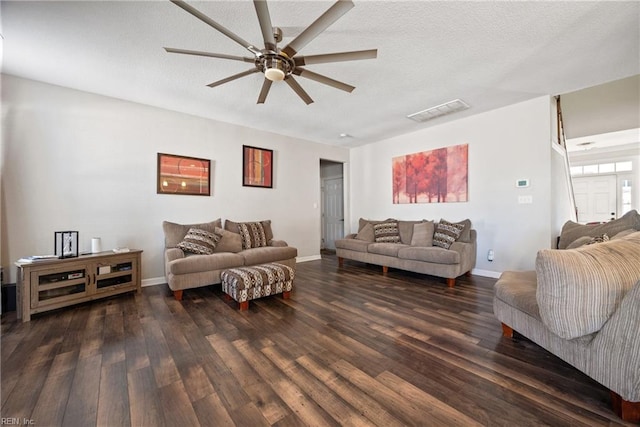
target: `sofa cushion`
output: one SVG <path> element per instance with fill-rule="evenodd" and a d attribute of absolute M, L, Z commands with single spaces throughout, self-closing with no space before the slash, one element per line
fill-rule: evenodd
<path fill-rule="evenodd" d="M 165 237 L 165 248 L 169 248 L 176 247 L 184 238 L 190 228 L 197 228 L 211 232 L 215 232 L 215 227 L 222 227 L 222 222 L 220 218 L 210 222 L 195 224 L 180 224 L 167 221 L 163 221 L 163 229 Z"/>
<path fill-rule="evenodd" d="M 573 242 L 580 237 L 587 236 L 593 237 L 600 236 L 606 233 L 610 237 L 615 235 L 625 230 L 630 229 L 640 230 L 640 214 L 635 210 L 631 210 L 621 217 L 603 224 L 595 225 L 584 225 L 571 221 L 567 221 L 562 228 L 558 245 L 558 249 L 565 249 Z"/>
<path fill-rule="evenodd" d="M 400 242 L 404 244 L 410 245 L 412 238 L 414 229 L 414 225 L 423 222 L 421 221 L 410 221 L 398 220 L 398 226 L 400 238 Z"/>
<path fill-rule="evenodd" d="M 433 246 L 441 247 L 448 250 L 452 243 L 456 241 L 460 238 L 461 234 L 465 227 L 463 224 L 449 222 L 443 219 L 441 219 L 439 223 L 435 225 L 435 230 L 433 240 Z"/>
<path fill-rule="evenodd" d="M 455 223 L 461 225 L 464 227 L 461 232 L 459 237 L 458 240 L 459 241 L 467 243 L 471 243 L 471 222 L 469 219 L 465 219 L 465 220 Z"/>
<path fill-rule="evenodd" d="M 624 237 L 602 243 L 580 247 L 576 249 L 558 250 L 547 249 L 539 251 L 536 260 L 536 270 L 538 282 L 537 299 L 543 323 L 555 334 L 567 340 L 599 331 L 616 309 L 625 294 L 640 278 L 640 231 Z"/>
<path fill-rule="evenodd" d="M 400 243 L 400 237 L 398 223 L 396 220 L 390 221 L 376 224 L 373 226 L 374 232 L 374 239 L 376 243 Z"/>
<path fill-rule="evenodd" d="M 413 232 L 410 244 L 412 246 L 425 247 L 429 247 L 433 246 L 433 236 L 435 229 L 435 225 L 433 221 L 425 221 L 413 225 Z"/>
<path fill-rule="evenodd" d="M 397 243 L 371 243 L 368 247 L 368 252 L 376 254 L 389 256 L 394 257 L 398 257 L 398 252 L 402 247 L 407 247 L 409 246 Z"/>
<path fill-rule="evenodd" d="M 297 257 L 297 248 L 287 246 L 285 247 L 273 247 L 269 246 L 267 247 L 262 247 L 243 250 L 240 254 L 244 259 L 244 265 L 249 266 L 292 259 Z"/>
<path fill-rule="evenodd" d="M 359 219 L 359 224 L 358 231 L 362 230 L 367 224 L 371 224 L 373 226 L 377 224 L 385 222 L 394 221 L 394 219 L 393 218 L 389 218 L 385 220 L 370 220 L 362 218 Z"/>
<path fill-rule="evenodd" d="M 398 253 L 398 258 L 403 259 L 421 261 L 439 264 L 446 264 L 451 265 L 460 263 L 460 252 L 449 250 L 434 246 L 430 247 L 416 247 L 410 246 L 408 247 L 401 247 Z"/>
<path fill-rule="evenodd" d="M 216 227 L 214 231 L 222 236 L 215 249 L 214 248 L 214 253 L 226 252 L 237 253 L 243 251 L 242 244 L 242 239 L 240 235 L 218 227 Z"/>
<path fill-rule="evenodd" d="M 261 222 L 250 222 L 246 223 L 239 223 L 238 226 L 242 242 L 242 248 L 245 249 L 255 248 L 268 246 L 268 240 L 267 240 L 264 228 Z"/>
<path fill-rule="evenodd" d="M 362 240 L 368 242 L 374 242 L 375 238 L 373 225 L 369 223 L 367 223 L 357 234 L 354 239 Z"/>
<path fill-rule="evenodd" d="M 225 253 L 219 253 L 210 255 L 189 255 L 184 258 L 177 259 L 168 263 L 167 267 L 169 272 L 176 275 L 212 271 L 236 267 L 244 265 L 244 259 L 241 254 Z"/>
<path fill-rule="evenodd" d="M 212 254 L 217 244 L 223 235 L 193 227 L 191 227 L 181 242 L 176 246 L 186 252 L 197 254 Z"/>
<path fill-rule="evenodd" d="M 537 286 L 536 271 L 506 271 L 501 274 L 499 279 L 494 286 L 496 298 L 517 309 L 524 312 L 537 319 L 540 320 L 540 314 L 536 296 Z"/>
<path fill-rule="evenodd" d="M 260 221 L 246 221 L 249 222 L 260 222 L 264 229 L 265 234 L 267 241 L 267 243 L 271 241 L 274 237 L 271 224 L 271 220 L 264 220 Z M 231 221 L 233 220 L 225 220 L 224 229 L 235 233 L 240 234 L 239 225 L 242 223 Z"/>
<path fill-rule="evenodd" d="M 362 252 L 364 253 L 368 252 L 368 247 L 371 243 L 367 241 L 357 239 L 340 239 L 335 241 L 336 248 L 341 249 L 350 250 L 358 252 Z"/>

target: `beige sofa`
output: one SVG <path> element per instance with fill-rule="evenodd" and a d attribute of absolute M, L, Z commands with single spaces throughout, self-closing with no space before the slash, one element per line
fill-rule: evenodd
<path fill-rule="evenodd" d="M 538 252 L 535 271 L 508 271 L 503 273 L 495 285 L 494 312 L 503 325 L 503 334 L 511 338 L 516 331 L 578 369 L 611 390 L 613 408 L 620 417 L 627 421 L 640 422 L 640 231 L 640 216 L 634 211 L 626 218 L 590 228 L 573 223 L 566 223 L 561 236 L 561 245 L 565 250 L 546 249 Z M 613 235 L 607 242 L 602 236 L 609 233 Z M 580 244 L 577 239 L 593 244 Z"/>
<path fill-rule="evenodd" d="M 443 220 L 438 223 L 431 221 L 410 221 L 390 219 L 379 221 L 360 219 L 358 233 L 349 235 L 335 242 L 339 265 L 343 267 L 344 259 L 348 259 L 383 266 L 383 273 L 387 272 L 389 267 L 409 271 L 445 278 L 449 287 L 453 287 L 457 277 L 469 272 L 475 267 L 477 247 L 477 234 L 468 219 L 458 223 L 449 223 Z M 449 236 L 449 248 L 434 246 L 434 242 L 445 245 L 437 230 L 444 224 L 448 224 L 447 229 L 457 228 L 459 234 L 457 238 Z M 384 226 L 397 222 L 397 233 L 393 233 L 394 226 Z M 382 232 L 375 234 L 382 228 Z"/>
<path fill-rule="evenodd" d="M 297 248 L 288 246 L 286 242 L 274 239 L 270 221 L 259 221 L 264 231 L 264 246 L 245 248 L 245 243 L 239 229 L 239 223 L 227 219 L 223 230 L 221 218 L 211 222 L 196 224 L 179 224 L 166 221 L 162 223 L 165 239 L 165 276 L 169 287 L 177 300 L 181 300 L 184 289 L 200 287 L 220 283 L 220 274 L 227 269 L 276 262 L 283 264 L 295 269 L 297 253 Z M 179 246 L 191 228 L 203 230 L 214 233 L 219 237 L 212 254 L 197 254 L 184 251 Z"/>

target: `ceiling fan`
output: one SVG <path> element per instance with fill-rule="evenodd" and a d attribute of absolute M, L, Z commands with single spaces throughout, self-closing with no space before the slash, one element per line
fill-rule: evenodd
<path fill-rule="evenodd" d="M 165 47 L 165 52 L 227 59 L 251 63 L 255 65 L 250 69 L 207 85 L 212 88 L 261 71 L 265 77 L 257 102 L 263 105 L 273 82 L 285 81 L 306 104 L 314 102 L 293 76 L 300 76 L 351 93 L 355 87 L 303 68 L 306 65 L 355 60 L 372 59 L 377 57 L 377 49 L 323 54 L 304 56 L 297 55 L 299 51 L 352 8 L 355 4 L 350 0 L 339 0 L 281 50 L 277 45 L 282 39 L 282 30 L 272 25 L 266 0 L 253 0 L 264 41 L 264 48 L 261 49 L 243 39 L 190 5 L 181 0 L 170 0 L 175 4 L 187 12 L 204 22 L 242 46 L 252 53 L 254 57 L 244 57 L 231 55 Z"/>

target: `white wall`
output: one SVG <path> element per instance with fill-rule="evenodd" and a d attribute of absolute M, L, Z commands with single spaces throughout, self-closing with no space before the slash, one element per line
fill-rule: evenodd
<path fill-rule="evenodd" d="M 351 150 L 351 201 L 350 232 L 357 230 L 358 218 L 383 219 L 389 217 L 401 219 L 444 219 L 455 221 L 470 218 L 478 234 L 478 256 L 475 273 L 494 276 L 505 270 L 534 269 L 537 250 L 548 247 L 557 230 L 552 229 L 551 170 L 551 101 L 547 96 L 459 120 Z M 392 204 L 391 165 L 392 157 L 464 143 L 469 144 L 469 164 L 468 179 L 469 201 L 464 203 Z M 530 179 L 530 187 L 521 190 L 515 187 L 516 179 Z M 533 204 L 518 204 L 519 195 L 532 195 Z M 495 260 L 491 263 L 485 258 L 489 249 L 495 250 Z"/>
<path fill-rule="evenodd" d="M 79 230 L 81 251 L 89 250 L 91 237 L 100 236 L 105 249 L 121 246 L 143 249 L 142 278 L 149 284 L 164 275 L 162 256 L 163 238 L 161 223 L 165 220 L 182 223 L 209 221 L 220 217 L 237 221 L 271 219 L 275 236 L 298 248 L 299 261 L 318 257 L 320 248 L 320 158 L 348 163 L 350 154 L 347 149 L 319 144 L 74 90 L 2 75 L 2 131 L 4 167 L 2 171 L 2 265 L 6 268 L 24 255 L 53 253 L 53 231 Z M 212 197 L 156 194 L 157 152 L 205 158 L 212 160 Z M 242 186 L 242 144 L 274 149 L 274 189 L 263 189 Z M 11 266 L 9 281 L 15 282 L 15 268 Z"/>

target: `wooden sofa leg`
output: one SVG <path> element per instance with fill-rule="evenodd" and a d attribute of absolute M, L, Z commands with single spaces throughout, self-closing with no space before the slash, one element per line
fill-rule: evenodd
<path fill-rule="evenodd" d="M 283 299 L 289 299 L 290 297 L 290 293 L 292 292 L 288 291 L 284 291 L 282 294 Z"/>
<path fill-rule="evenodd" d="M 636 423 L 640 423 L 640 402 L 630 402 L 623 399 L 615 392 L 611 391 L 611 396 L 613 409 L 616 414 L 623 420 L 629 422 Z"/>
<path fill-rule="evenodd" d="M 455 278 L 447 278 L 446 281 L 447 281 L 447 285 L 449 288 L 453 288 L 455 284 Z"/>
<path fill-rule="evenodd" d="M 509 326 L 503 323 L 502 324 L 503 337 L 513 338 L 513 329 Z"/>
<path fill-rule="evenodd" d="M 388 266 L 382 266 L 382 271 L 385 276 L 388 272 Z"/>
<path fill-rule="evenodd" d="M 175 300 L 180 301 L 182 300 L 183 294 L 183 290 L 175 290 L 177 291 L 173 291 L 173 293 Z"/>
<path fill-rule="evenodd" d="M 338 257 L 338 263 L 339 267 L 341 267 L 342 268 L 344 264 L 344 258 L 340 257 Z"/>
<path fill-rule="evenodd" d="M 242 311 L 247 311 L 249 307 L 249 301 L 239 302 L 239 310 Z"/>

